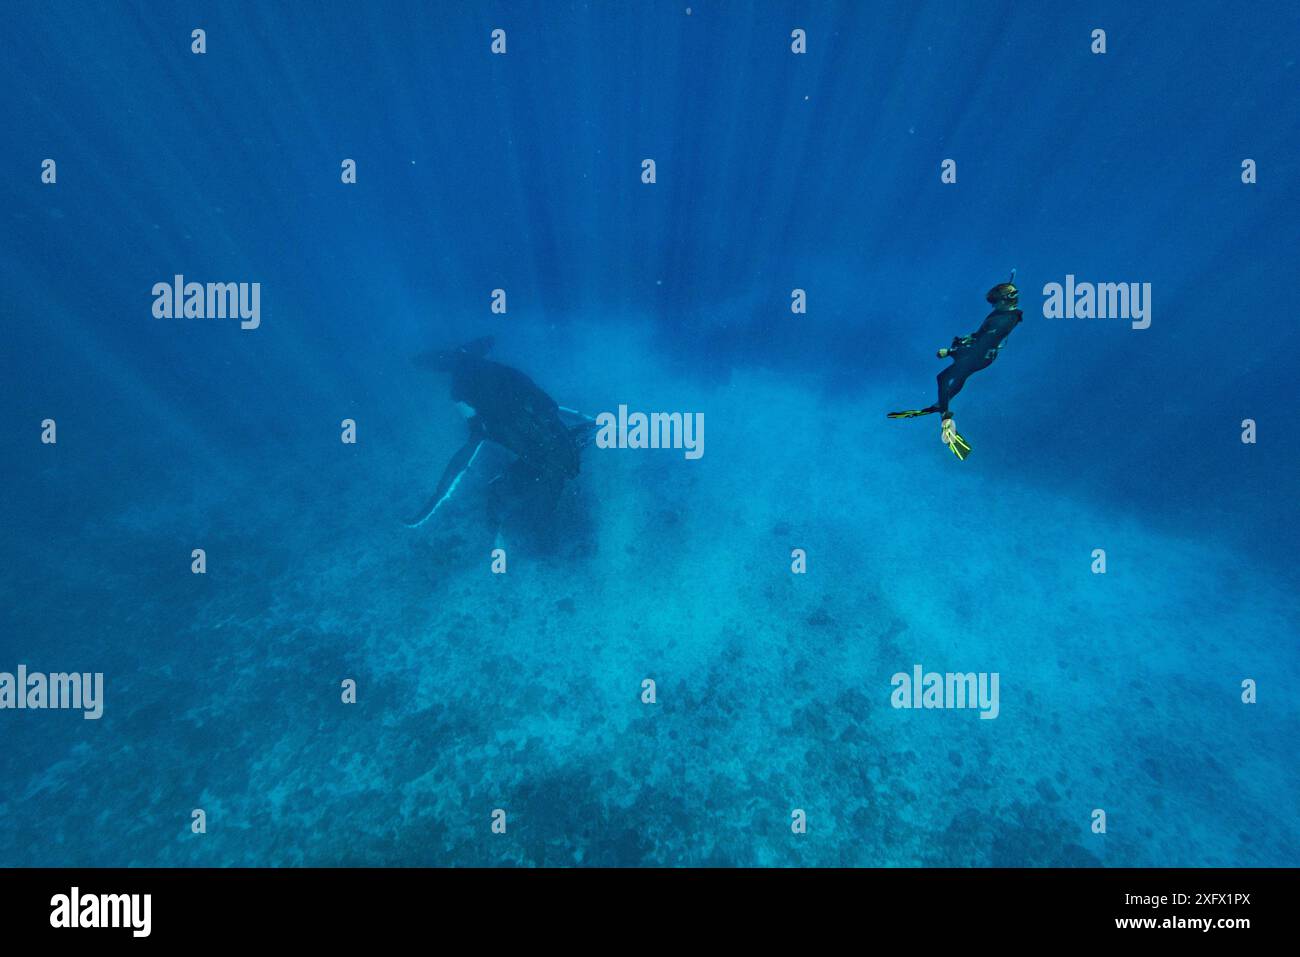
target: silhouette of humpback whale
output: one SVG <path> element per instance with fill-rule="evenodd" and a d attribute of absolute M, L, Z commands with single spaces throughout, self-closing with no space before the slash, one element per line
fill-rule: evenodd
<path fill-rule="evenodd" d="M 455 492 L 486 442 L 491 441 L 517 456 L 514 462 L 490 482 L 499 497 L 507 487 L 519 494 L 535 492 L 542 503 L 553 507 L 566 480 L 578 476 L 581 450 L 595 436 L 595 420 L 574 410 L 561 407 L 523 372 L 485 358 L 494 341 L 490 335 L 450 350 L 434 350 L 413 358 L 419 368 L 451 373 L 451 397 L 467 416 L 468 437 L 464 445 L 453 455 L 428 501 L 413 518 L 403 524 L 414 529 L 426 523 Z M 561 414 L 580 420 L 577 425 L 566 425 Z"/>

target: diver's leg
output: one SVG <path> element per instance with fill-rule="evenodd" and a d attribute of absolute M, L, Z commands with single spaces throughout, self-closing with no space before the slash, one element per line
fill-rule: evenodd
<path fill-rule="evenodd" d="M 464 474 L 473 463 L 485 440 L 480 438 L 473 438 L 460 448 L 447 465 L 432 496 L 416 516 L 403 523 L 410 528 L 416 528 L 424 524 L 453 493 Z"/>
<path fill-rule="evenodd" d="M 951 418 L 949 404 L 952 398 L 960 392 L 969 373 L 954 363 L 939 373 L 937 377 L 938 395 L 938 401 L 933 408 L 941 413 L 944 419 Z"/>
<path fill-rule="evenodd" d="M 938 392 L 938 402 L 935 408 L 942 412 L 945 419 L 950 418 L 949 403 L 961 390 L 970 375 L 989 366 L 993 360 L 984 356 L 974 357 L 968 353 L 963 355 L 937 376 Z"/>
<path fill-rule="evenodd" d="M 962 389 L 968 376 L 989 363 L 967 362 L 956 362 L 938 375 L 937 380 L 939 396 L 938 407 L 942 410 L 941 439 L 959 460 L 964 460 L 971 450 L 971 446 L 956 429 L 949 403 Z"/>
<path fill-rule="evenodd" d="M 952 417 L 948 407 L 949 400 L 960 391 L 967 374 L 962 366 L 955 362 L 937 375 L 938 393 L 938 400 L 936 404 L 923 409 L 907 410 L 887 413 L 887 417 L 892 419 L 918 417 L 941 411 L 944 419 Z"/>

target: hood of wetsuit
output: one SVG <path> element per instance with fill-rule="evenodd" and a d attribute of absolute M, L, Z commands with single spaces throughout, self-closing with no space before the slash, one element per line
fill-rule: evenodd
<path fill-rule="evenodd" d="M 986 301 L 991 304 L 995 304 L 1001 301 L 1007 301 L 1013 306 L 1018 305 L 1018 289 L 1013 283 L 1001 283 L 991 288 L 986 294 Z"/>

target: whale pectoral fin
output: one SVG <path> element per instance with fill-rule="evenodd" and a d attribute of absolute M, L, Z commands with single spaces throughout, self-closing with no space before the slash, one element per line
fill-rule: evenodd
<path fill-rule="evenodd" d="M 585 423 L 569 428 L 568 433 L 574 440 L 579 448 L 584 448 L 594 440 L 599 429 L 599 427 L 594 423 Z"/>
<path fill-rule="evenodd" d="M 415 518 L 403 523 L 410 528 L 416 528 L 425 523 L 454 492 L 465 473 L 473 463 L 486 439 L 475 437 L 459 449 L 448 463 L 433 494 Z"/>
<path fill-rule="evenodd" d="M 595 419 L 577 410 L 561 406 L 557 406 L 558 411 L 563 415 L 567 415 L 578 420 L 578 425 L 566 426 L 566 430 L 580 448 L 585 448 L 594 439 L 599 427 Z"/>
<path fill-rule="evenodd" d="M 584 413 L 577 410 L 561 406 L 556 406 L 559 412 L 594 424 L 596 420 L 592 417 Z"/>

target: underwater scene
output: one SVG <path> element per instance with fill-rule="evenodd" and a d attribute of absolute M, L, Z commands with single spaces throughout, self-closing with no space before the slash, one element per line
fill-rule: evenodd
<path fill-rule="evenodd" d="M 1300 861 L 1300 744 L 1295 413 L 1300 8 L 1290 4 L 791 2 L 85 3 L 10 3 L 0 44 L 4 349 L 0 350 L 0 866 L 1049 867 L 1296 866 Z"/>

